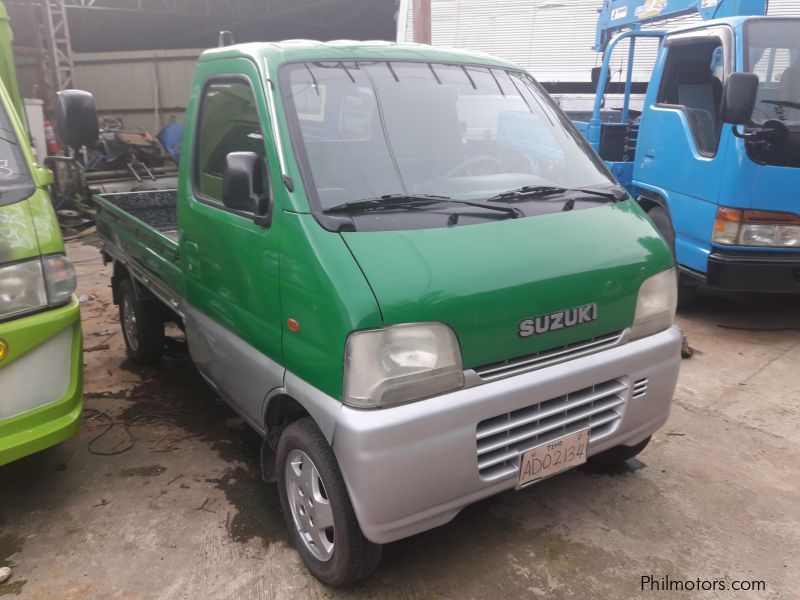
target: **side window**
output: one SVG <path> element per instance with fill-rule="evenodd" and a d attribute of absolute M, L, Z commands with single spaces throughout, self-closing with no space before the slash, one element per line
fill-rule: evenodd
<path fill-rule="evenodd" d="M 255 97 L 251 86 L 248 81 L 241 79 L 223 79 L 213 81 L 205 86 L 200 106 L 199 128 L 196 146 L 195 168 L 196 178 L 195 185 L 200 196 L 207 201 L 222 203 L 222 182 L 227 154 L 231 152 L 248 151 L 257 153 L 262 160 L 265 155 L 263 134 L 257 111 Z"/>
<path fill-rule="evenodd" d="M 658 104 L 679 106 L 686 112 L 698 150 L 705 155 L 714 155 L 718 148 L 721 126 L 719 115 L 725 74 L 724 55 L 722 43 L 719 38 L 706 36 L 695 39 L 683 39 L 669 47 L 664 73 L 657 99 Z"/>

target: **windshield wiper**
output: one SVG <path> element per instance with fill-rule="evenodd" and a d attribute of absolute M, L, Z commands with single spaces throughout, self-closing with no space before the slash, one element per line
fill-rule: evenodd
<path fill-rule="evenodd" d="M 502 212 L 513 218 L 523 217 L 524 213 L 515 207 L 495 206 L 479 202 L 473 202 L 453 199 L 446 196 L 423 194 L 388 194 L 378 197 L 347 202 L 322 210 L 327 214 L 375 211 L 403 208 L 413 208 L 429 206 L 434 204 L 443 203 L 465 205 L 498 212 Z"/>
<path fill-rule="evenodd" d="M 519 200 L 525 200 L 543 198 L 550 196 L 558 196 L 570 193 L 582 193 L 588 195 L 598 196 L 613 201 L 620 201 L 620 196 L 612 192 L 606 192 L 590 189 L 568 188 L 549 186 L 523 186 L 523 187 L 502 192 L 487 199 L 487 201 L 494 202 L 513 202 Z"/>
<path fill-rule="evenodd" d="M 762 102 L 779 106 L 784 107 L 796 109 L 800 109 L 800 102 L 785 100 L 762 100 Z"/>

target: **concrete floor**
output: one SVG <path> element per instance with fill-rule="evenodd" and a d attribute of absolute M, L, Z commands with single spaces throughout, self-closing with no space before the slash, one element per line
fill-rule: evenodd
<path fill-rule="evenodd" d="M 86 418 L 76 439 L 0 469 L 0 565 L 13 567 L 12 579 L 0 586 L 0 596 L 40 599 L 317 598 L 658 598 L 795 598 L 800 577 L 800 367 L 800 312 L 796 298 L 744 297 L 706 297 L 678 319 L 697 353 L 684 364 L 670 420 L 640 457 L 620 473 L 575 470 L 522 491 L 507 493 L 470 507 L 448 525 L 386 547 L 381 568 L 371 580 L 345 591 L 327 589 L 308 575 L 287 540 L 275 489 L 260 483 L 257 466 L 258 439 L 203 383 L 178 343 L 160 368 L 140 369 L 125 359 L 116 310 L 110 300 L 110 268 L 102 266 L 97 249 L 87 243 L 72 243 L 69 251 L 79 268 L 85 337 L 86 405 L 120 421 L 155 411 L 171 415 L 155 422 L 143 416 L 126 431 L 118 426 L 92 443 L 105 426 L 104 417 Z M 764 580 L 767 591 L 687 594 L 640 591 L 643 575 L 679 579 Z M 118 450 L 135 440 L 131 450 L 111 457 L 90 454 Z"/>

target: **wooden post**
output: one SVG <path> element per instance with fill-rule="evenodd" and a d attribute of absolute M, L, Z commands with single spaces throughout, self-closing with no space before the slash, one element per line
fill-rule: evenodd
<path fill-rule="evenodd" d="M 413 41 L 417 43 L 431 44 L 431 0 L 413 0 Z"/>

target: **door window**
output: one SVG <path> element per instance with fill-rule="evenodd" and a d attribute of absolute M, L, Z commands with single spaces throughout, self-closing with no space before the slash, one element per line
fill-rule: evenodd
<path fill-rule="evenodd" d="M 720 110 L 725 73 L 724 50 L 721 39 L 705 35 L 697 38 L 681 38 L 678 43 L 670 45 L 657 100 L 659 104 L 680 107 L 687 115 L 698 150 L 704 155 L 714 155 L 718 148 L 721 127 Z"/>
<path fill-rule="evenodd" d="M 255 152 L 262 160 L 265 156 L 264 138 L 258 115 L 254 93 L 249 81 L 242 79 L 224 79 L 210 82 L 205 87 L 201 101 L 198 136 L 196 150 L 196 188 L 202 200 L 222 205 L 222 181 L 225 167 L 226 157 L 230 152 Z"/>
<path fill-rule="evenodd" d="M 793 19 L 780 21 L 756 20 L 748 22 L 745 38 L 747 42 L 746 61 L 746 68 L 759 76 L 759 88 L 753 120 L 757 125 L 762 125 L 769 120 L 778 120 L 794 130 L 800 123 L 800 38 L 797 33 L 800 20 Z"/>

